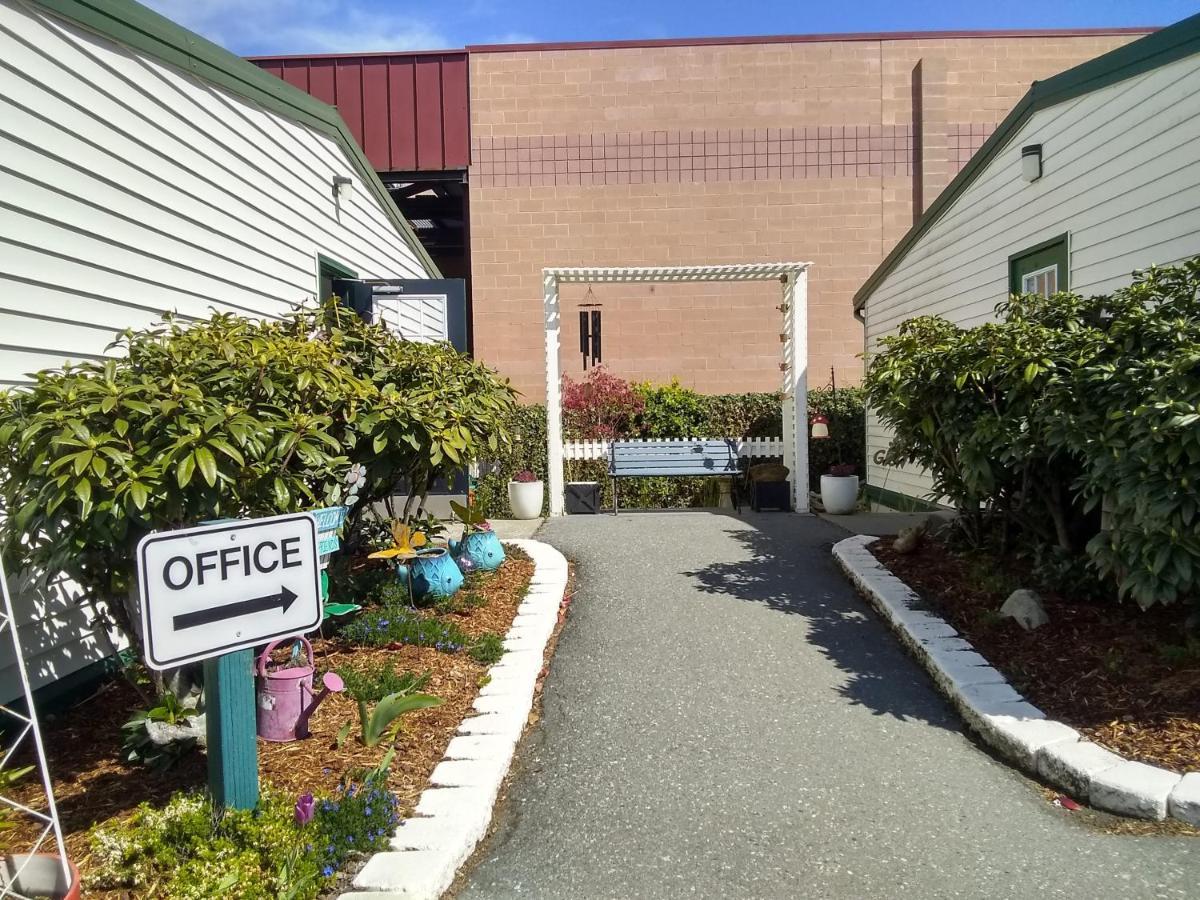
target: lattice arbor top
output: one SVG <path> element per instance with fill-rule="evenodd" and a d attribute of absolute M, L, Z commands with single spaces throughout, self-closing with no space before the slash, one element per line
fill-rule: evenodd
<path fill-rule="evenodd" d="M 543 270 L 544 278 L 552 278 L 561 283 L 711 282 L 732 281 L 756 281 L 777 280 L 806 270 L 812 264 L 805 262 L 779 262 L 704 266 L 644 267 L 589 267 L 547 268 Z"/>
<path fill-rule="evenodd" d="M 794 510 L 808 512 L 807 377 L 807 278 L 808 262 L 771 262 L 698 266 L 629 267 L 548 267 L 543 269 L 549 510 L 552 516 L 564 515 L 564 448 L 562 428 L 559 347 L 561 323 L 559 285 L 566 283 L 657 283 L 777 281 L 781 284 L 780 372 L 784 463 L 789 467 Z"/>

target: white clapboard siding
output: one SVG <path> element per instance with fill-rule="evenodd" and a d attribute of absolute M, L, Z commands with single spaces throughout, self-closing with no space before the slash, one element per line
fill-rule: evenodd
<path fill-rule="evenodd" d="M 591 441 L 568 441 L 563 444 L 564 460 L 582 460 L 607 459 L 610 454 L 610 442 L 606 440 L 595 440 Z M 759 438 L 743 438 L 737 441 L 739 455 L 746 457 L 775 457 L 782 456 L 784 452 L 784 443 L 782 438 Z M 689 440 L 724 440 L 724 438 L 692 438 L 653 439 L 642 439 L 635 442 L 650 445 L 669 441 Z"/>
<path fill-rule="evenodd" d="M 369 279 L 436 278 L 414 253 L 342 146 L 327 134 L 20 0 L 0 0 L 0 388 L 28 383 L 28 373 L 75 361 L 102 358 L 120 330 L 150 326 L 168 311 L 193 319 L 217 311 L 276 318 L 315 296 L 319 253 Z M 76 607 L 70 583 L 16 591 L 17 614 L 35 688 L 112 654 L 113 643 L 90 628 L 91 613 Z M 11 657 L 0 651 L 0 703 L 20 691 Z M 349 175 L 355 183 L 349 197 L 334 199 L 332 177 Z"/>
<path fill-rule="evenodd" d="M 350 159 L 330 136 L 17 0 L 0 0 L 0 277 L 3 281 L 0 314 L 29 320 L 26 327 L 1 339 L 0 383 L 21 383 L 30 370 L 100 355 L 120 327 L 145 325 L 167 310 L 195 318 L 216 310 L 274 318 L 312 297 L 317 285 L 317 253 L 324 254 L 367 278 L 430 277 L 359 177 Z M 56 295 L 73 310 L 67 319 L 96 326 L 93 342 L 38 315 Z M 337 202 L 330 187 L 333 175 L 350 175 L 356 183 L 349 197 Z"/>
<path fill-rule="evenodd" d="M 1068 236 L 1070 289 L 1087 294 L 1104 293 L 1131 282 L 1133 270 L 1179 262 L 1200 252 L 1200 56 L 1193 55 L 1034 113 L 873 290 L 864 307 L 868 355 L 905 320 L 920 315 L 940 315 L 965 328 L 994 319 L 994 309 L 1008 294 L 1009 256 L 1065 232 Z M 930 479 L 921 471 L 890 469 L 868 462 L 868 483 L 914 497 L 928 495 Z M 1030 184 L 1020 176 L 1019 147 L 1037 143 L 1043 146 L 1043 178 Z M 888 431 L 870 414 L 867 421 L 868 461 L 891 440 Z"/>

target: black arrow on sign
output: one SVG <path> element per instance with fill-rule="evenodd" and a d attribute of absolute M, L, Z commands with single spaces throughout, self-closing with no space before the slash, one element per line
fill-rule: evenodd
<path fill-rule="evenodd" d="M 221 606 L 173 616 L 173 624 L 176 631 L 238 617 L 254 613 L 264 612 L 279 606 L 281 613 L 286 613 L 298 595 L 285 586 L 281 586 L 281 590 L 277 593 Z"/>

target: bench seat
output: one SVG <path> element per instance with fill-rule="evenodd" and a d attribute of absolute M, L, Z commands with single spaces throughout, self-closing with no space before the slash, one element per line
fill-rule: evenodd
<path fill-rule="evenodd" d="M 609 475 L 613 480 L 614 514 L 619 511 L 617 479 L 631 477 L 732 477 L 741 475 L 743 471 L 737 441 L 733 439 L 705 439 L 700 440 L 652 441 L 614 441 L 610 443 Z"/>

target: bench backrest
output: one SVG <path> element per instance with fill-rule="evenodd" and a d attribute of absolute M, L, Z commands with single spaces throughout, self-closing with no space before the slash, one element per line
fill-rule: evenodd
<path fill-rule="evenodd" d="M 736 441 L 730 440 L 704 440 L 682 441 L 612 441 L 610 448 L 609 474 L 616 476 L 710 476 L 739 474 L 741 470 Z"/>

